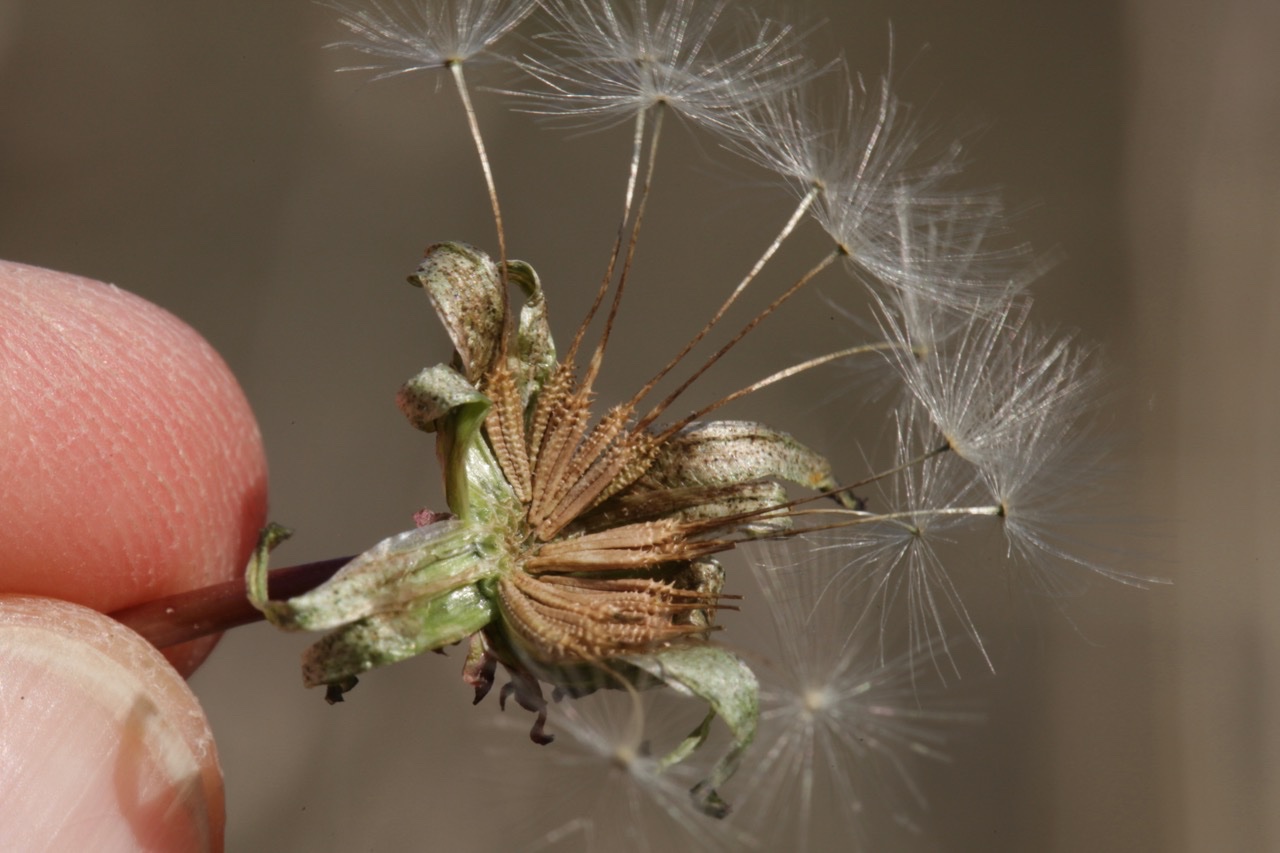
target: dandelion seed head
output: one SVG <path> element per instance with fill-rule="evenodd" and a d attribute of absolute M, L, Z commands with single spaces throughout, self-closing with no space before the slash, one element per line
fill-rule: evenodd
<path fill-rule="evenodd" d="M 972 314 L 961 328 L 950 334 L 932 335 L 940 344 L 920 358 L 912 346 L 912 333 L 894 312 L 881 311 L 886 335 L 901 345 L 890 353 L 908 392 L 907 405 L 919 406 L 956 453 L 984 471 L 1008 463 L 1003 457 L 1026 444 L 1031 434 L 1053 430 L 1092 389 L 1099 378 L 1091 347 L 1079 345 L 1072 336 L 1054 336 L 1032 330 L 1027 324 L 1027 303 L 1015 300 L 1003 304 L 997 312 Z"/>
<path fill-rule="evenodd" d="M 739 117 L 742 121 L 732 127 L 731 145 L 746 158 L 794 183 L 800 193 L 837 184 L 850 168 L 851 154 L 862 150 L 877 133 L 881 123 L 874 109 L 869 110 L 861 87 L 855 87 L 845 65 L 839 65 L 844 85 L 823 85 L 836 75 L 831 71 L 805 82 L 803 86 L 782 90 L 762 99 Z"/>
<path fill-rule="evenodd" d="M 761 589 L 774 630 L 768 650 L 776 665 L 762 667 L 762 722 L 757 756 L 742 797 L 744 815 L 766 815 L 787 843 L 806 850 L 818 804 L 840 809 L 849 849 L 862 849 L 861 823 L 869 801 L 895 809 L 894 795 L 882 800 L 887 788 L 894 788 L 920 803 L 907 757 L 915 754 L 939 759 L 942 727 L 965 717 L 929 708 L 929 693 L 915 673 L 912 655 L 901 654 L 885 659 L 876 649 L 874 625 L 858 620 L 857 596 L 840 579 L 846 568 L 844 546 L 824 535 L 798 540 L 763 543 L 748 549 L 752 572 Z"/>
<path fill-rule="evenodd" d="M 1125 561 L 1117 550 L 1100 544 L 1107 539 L 1132 533 L 1132 523 L 1119 507 L 1114 491 L 1116 471 L 1109 466 L 1109 444 L 1097 428 L 1096 396 L 1076 400 L 1068 414 L 1055 418 L 1047 416 L 1038 428 L 1025 430 L 1018 437 L 1020 442 L 982 472 L 983 484 L 1001 508 L 1000 523 L 1007 545 L 1007 556 L 1028 574 L 1033 589 L 1056 598 L 1080 594 L 1091 576 L 1100 576 L 1132 586 L 1145 587 L 1161 581 L 1115 567 Z"/>
<path fill-rule="evenodd" d="M 864 522 L 813 538 L 813 547 L 834 566 L 832 584 L 846 599 L 850 620 L 865 624 L 881 665 L 893 657 L 899 633 L 905 631 L 908 648 L 957 672 L 950 641 L 961 632 L 981 650 L 984 644 L 948 568 L 960 532 L 978 519 L 954 509 L 991 500 L 977 488 L 981 484 L 972 467 L 942 447 L 935 427 L 910 408 L 899 415 L 893 443 L 893 475 L 882 478 L 870 500 L 880 511 L 866 513 Z"/>
<path fill-rule="evenodd" d="M 829 691 L 824 687 L 818 688 L 811 688 L 804 691 L 802 697 L 802 702 L 805 709 L 814 714 L 819 713 L 827 709 L 831 703 L 831 697 Z"/>
<path fill-rule="evenodd" d="M 979 196 L 946 199 L 924 207 L 903 196 L 894 203 L 895 218 L 881 240 L 855 261 L 864 274 L 858 276 L 871 290 L 880 313 L 892 314 L 915 354 L 926 356 L 976 316 L 995 316 L 1005 310 L 1043 271 L 1045 262 L 1033 260 L 1029 246 L 993 247 L 990 239 L 1004 231 L 1002 207 L 997 197 Z"/>
<path fill-rule="evenodd" d="M 784 178 L 801 197 L 814 193 L 812 217 L 845 254 L 848 264 L 875 277 L 888 272 L 892 277 L 910 279 L 910 271 L 904 269 L 904 242 L 919 243 L 919 236 L 902 234 L 902 226 L 933 228 L 933 243 L 938 244 L 940 225 L 951 220 L 949 251 L 962 251 L 961 232 L 977 230 L 983 216 L 990 218 L 1000 206 L 993 195 L 943 191 L 944 183 L 959 171 L 961 148 L 955 143 L 938 152 L 931 151 L 931 133 L 917 120 L 909 106 L 895 96 L 887 76 L 871 86 L 851 75 L 844 63 L 836 63 L 818 75 L 768 96 L 737 116 L 731 127 L 731 147 L 750 160 Z"/>
<path fill-rule="evenodd" d="M 333 43 L 330 47 L 351 49 L 375 58 L 371 64 L 343 69 L 375 71 L 378 79 L 415 71 L 442 68 L 472 59 L 513 29 L 538 6 L 537 0 L 374 0 L 358 8 L 343 2 L 326 3 L 340 13 L 339 23 L 351 32 L 354 38 Z"/>
<path fill-rule="evenodd" d="M 699 4 L 689 0 L 669 0 L 653 5 L 647 0 L 633 2 L 548 0 L 543 4 L 558 28 L 540 37 L 543 55 L 526 57 L 518 64 L 540 86 L 535 90 L 509 92 L 525 101 L 527 111 L 589 124 L 613 124 L 660 104 L 697 123 L 722 127 L 753 104 L 802 80 L 813 71 L 802 57 L 793 28 L 746 15 L 724 3 Z"/>

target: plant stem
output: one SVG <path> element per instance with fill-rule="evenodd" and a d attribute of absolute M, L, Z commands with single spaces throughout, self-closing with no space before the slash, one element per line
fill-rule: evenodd
<path fill-rule="evenodd" d="M 249 603 L 243 578 L 148 601 L 112 612 L 109 616 L 140 634 L 157 648 L 168 647 L 264 619 L 264 615 Z M 354 557 L 347 556 L 274 570 L 269 573 L 269 590 L 272 599 L 286 599 L 310 590 L 327 580 Z"/>

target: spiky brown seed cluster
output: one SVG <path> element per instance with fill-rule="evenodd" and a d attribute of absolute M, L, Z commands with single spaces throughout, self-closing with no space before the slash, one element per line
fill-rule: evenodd
<path fill-rule="evenodd" d="M 546 663 L 600 661 L 661 648 L 712 628 L 715 610 L 722 603 L 717 568 L 707 557 L 733 547 L 737 531 L 758 520 L 763 504 L 779 498 L 778 490 L 758 481 L 699 484 L 665 482 L 660 474 L 645 478 L 660 458 L 669 464 L 687 445 L 680 431 L 653 433 L 635 424 L 633 403 L 616 405 L 592 425 L 592 390 L 577 378 L 573 363 L 562 361 L 535 402 L 527 424 L 519 391 L 508 370 L 491 369 L 483 389 L 494 404 L 482 427 L 502 471 L 525 508 L 524 523 L 511 544 L 516 569 L 503 575 L 496 586 L 504 620 L 524 648 Z M 711 505 L 721 511 L 698 512 Z"/>

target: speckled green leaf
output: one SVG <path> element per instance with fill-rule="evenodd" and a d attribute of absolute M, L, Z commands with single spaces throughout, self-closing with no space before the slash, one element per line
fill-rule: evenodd
<path fill-rule="evenodd" d="M 422 371 L 403 385 L 397 397 L 399 408 L 416 427 L 438 433 L 437 451 L 443 471 L 447 500 L 450 510 L 461 518 L 471 518 L 471 490 L 468 475 L 468 459 L 474 445 L 479 443 L 478 432 L 492 403 L 466 379 L 451 368 L 444 365 L 437 365 Z"/>
<path fill-rule="evenodd" d="M 484 253 L 466 244 L 447 242 L 430 245 L 419 268 L 408 280 L 425 290 L 448 333 L 461 360 L 464 376 L 474 385 L 478 385 L 492 364 L 503 328 L 504 318 L 503 297 L 496 264 Z"/>
<path fill-rule="evenodd" d="M 494 535 L 486 528 L 453 518 L 389 537 L 358 556 L 322 585 L 285 602 L 273 602 L 279 627 L 297 630 L 326 630 L 376 614 L 402 610 L 425 598 L 430 598 L 493 574 L 497 571 L 499 549 Z"/>
<path fill-rule="evenodd" d="M 667 488 L 693 486 L 719 486 L 765 478 L 787 480 L 815 490 L 835 489 L 830 464 L 826 459 L 787 434 L 758 423 L 743 421 L 717 421 L 689 426 L 663 447 L 643 480 Z"/>
<path fill-rule="evenodd" d="M 287 609 L 282 610 L 282 603 L 269 601 L 268 576 L 269 552 L 291 536 L 291 531 L 279 524 L 272 522 L 261 530 L 257 545 L 246 567 L 245 578 L 248 599 L 253 606 L 265 615 L 266 619 L 276 625 L 281 625 L 281 620 L 287 618 Z"/>
<path fill-rule="evenodd" d="M 714 715 L 719 717 L 729 729 L 732 740 L 728 750 L 715 766 L 709 776 L 693 790 L 701 809 L 714 816 L 723 817 L 729 808 L 716 790 L 733 775 L 745 750 L 754 739 L 759 717 L 759 685 L 754 674 L 741 659 L 722 648 L 707 643 L 673 648 L 653 656 L 629 658 L 628 661 L 678 692 L 699 697 L 708 703 Z M 681 760 L 704 742 L 709 732 L 709 720 L 704 720 L 666 759 L 667 764 Z"/>
<path fill-rule="evenodd" d="M 525 297 L 525 303 L 521 309 L 514 353 L 510 364 L 522 396 L 522 403 L 527 405 L 549 379 L 556 365 L 556 351 L 547 317 L 546 301 L 537 274 L 529 264 L 521 261 L 510 261 L 508 265 L 509 282 L 520 287 Z"/>
<path fill-rule="evenodd" d="M 474 586 L 466 586 L 426 600 L 406 610 L 367 617 L 332 632 L 310 647 L 303 655 L 303 679 L 308 687 L 330 684 L 341 684 L 370 669 L 404 660 L 460 641 L 480 630 L 494 618 L 494 605 Z"/>
<path fill-rule="evenodd" d="M 582 520 L 583 528 L 588 531 L 664 517 L 677 517 L 684 520 L 693 521 L 762 512 L 787 500 L 785 488 L 779 483 L 760 480 L 721 486 L 700 486 L 658 489 L 637 485 L 601 505 Z M 765 535 L 790 528 L 790 519 L 784 515 L 780 517 L 764 515 L 742 524 L 743 529 L 756 535 Z"/>
<path fill-rule="evenodd" d="M 471 382 L 447 365 L 435 365 L 421 371 L 402 386 L 397 395 L 397 405 L 413 426 L 426 432 L 436 432 L 440 427 L 440 421 L 460 407 L 469 406 L 481 407 L 480 416 L 488 411 L 491 402 Z"/>

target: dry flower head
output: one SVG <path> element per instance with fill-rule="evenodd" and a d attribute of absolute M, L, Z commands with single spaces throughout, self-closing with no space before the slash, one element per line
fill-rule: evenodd
<path fill-rule="evenodd" d="M 487 3 L 444 1 L 339 10 L 377 75 L 444 69 L 462 101 L 496 226 L 496 258 L 461 242 L 432 244 L 410 282 L 424 289 L 455 347 L 453 361 L 425 369 L 403 386 L 397 402 L 413 426 L 435 434 L 450 513 L 423 514 L 421 526 L 375 545 L 317 590 L 284 602 L 267 601 L 264 575 L 269 536 L 250 570 L 252 599 L 281 628 L 331 631 L 304 658 L 304 678 L 336 700 L 368 669 L 462 641 L 470 644 L 463 676 L 482 699 L 502 665 L 511 677 L 499 695 L 537 713 L 532 739 L 548 743 L 546 683 L 558 699 L 612 687 L 633 693 L 659 684 L 706 702 L 707 719 L 654 766 L 673 767 L 703 746 L 716 717 L 728 728 L 731 744 L 694 792 L 698 809 L 720 817 L 728 810 L 716 792 L 742 762 L 759 720 L 759 689 L 751 667 L 719 641 L 719 612 L 735 607 L 717 556 L 745 541 L 832 529 L 841 558 L 813 560 L 810 568 L 861 592 L 865 605 L 848 608 L 851 626 L 877 612 L 881 629 L 905 605 L 912 650 L 943 651 L 957 628 L 983 650 L 980 634 L 931 544 L 936 533 L 974 524 L 999 524 L 1015 562 L 1081 566 L 1131 583 L 1140 581 L 1063 549 L 1056 531 L 1055 466 L 1075 459 L 1096 370 L 1090 349 L 1030 328 L 1025 287 L 1037 268 L 1023 249 L 991 249 L 987 237 L 1002 227 L 997 199 L 951 189 L 960 162 L 954 145 L 929 158 L 919 128 L 885 82 L 867 87 L 839 65 L 813 66 L 792 27 L 742 13 L 726 2 L 562 0 Z M 595 387 L 632 274 L 667 114 L 776 175 L 798 200 L 792 213 L 704 326 L 630 397 L 601 411 Z M 530 264 L 508 258 L 498 189 L 463 69 L 536 9 L 543 12 L 542 53 L 514 58 L 529 85 L 505 90 L 523 109 L 580 124 L 634 123 L 619 228 L 589 309 L 562 353 L 552 339 L 544 287 Z M 894 461 L 853 481 L 836 479 L 826 458 L 785 433 L 754 421 L 708 420 L 723 405 L 807 370 L 854 358 L 882 360 L 900 379 Z M 778 370 L 687 415 L 671 418 L 673 407 L 696 381 L 812 281 L 841 273 L 871 289 L 875 326 L 883 334 Z M 807 219 L 828 235 L 829 247 L 723 344 L 691 368 L 691 355 L 736 305 L 743 291 L 770 276 L 771 262 Z M 889 496 L 887 509 L 867 504 L 858 496 L 872 487 Z M 678 369 L 688 374 L 659 400 L 655 389 Z M 812 93 L 832 84 L 844 94 L 831 102 Z M 785 482 L 807 491 L 792 499 Z M 795 749 L 816 749 L 809 735 Z"/>

